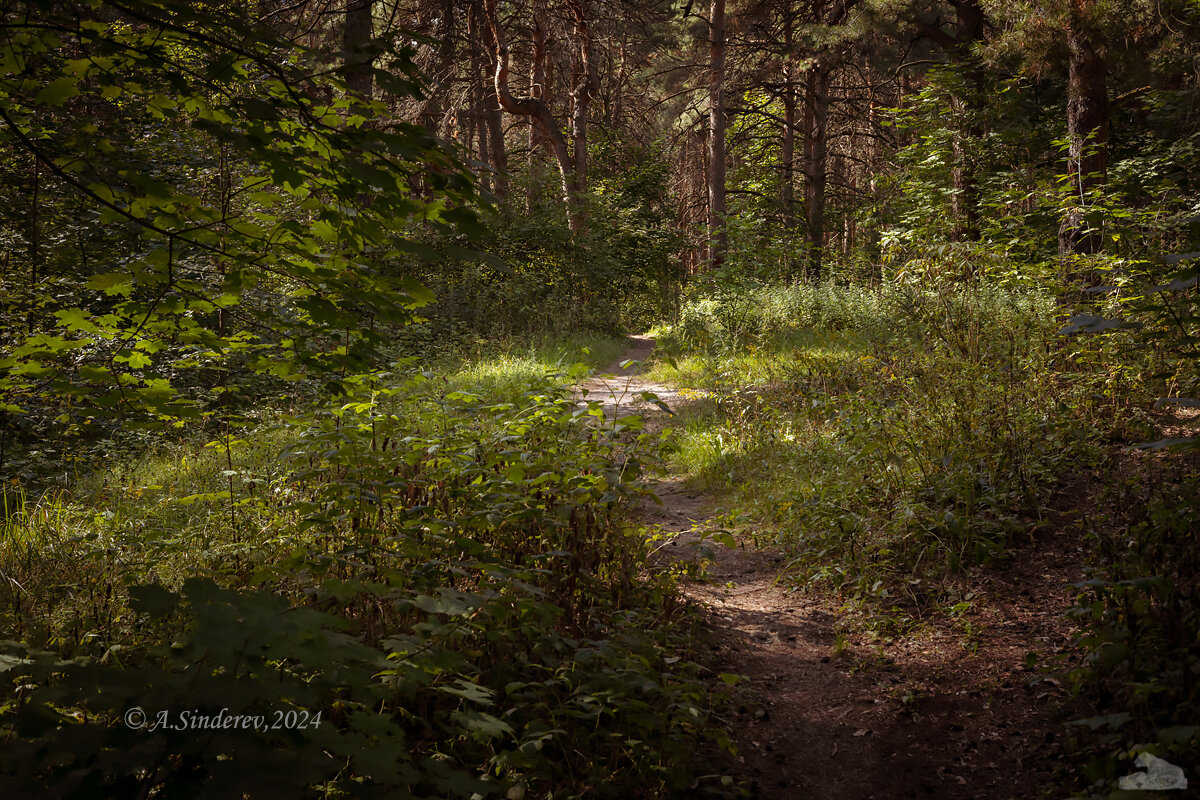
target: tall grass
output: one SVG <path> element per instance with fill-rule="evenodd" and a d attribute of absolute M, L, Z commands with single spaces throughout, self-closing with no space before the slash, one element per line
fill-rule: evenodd
<path fill-rule="evenodd" d="M 1111 408 L 1096 390 L 1094 374 L 1074 369 L 1082 344 L 1065 345 L 1052 296 L 973 283 L 932 287 L 892 283 L 874 289 L 828 283 L 814 286 L 777 286 L 695 300 L 684 308 L 678 325 L 660 333 L 665 356 L 655 365 L 656 377 L 706 389 L 707 398 L 686 408 L 675 431 L 675 467 L 720 490 L 766 525 L 755 534 L 779 540 L 792 554 L 791 573 L 798 580 L 827 582 L 859 595 L 883 598 L 902 596 L 919 604 L 946 597 L 955 574 L 969 565 L 1002 558 L 1012 544 L 1036 529 L 1058 480 L 1101 452 L 1096 444 Z"/>
<path fill-rule="evenodd" d="M 620 436 L 631 420 L 589 426 L 569 392 L 576 359 L 609 362 L 625 343 L 612 339 L 527 346 L 451 364 L 404 364 L 389 373 L 357 377 L 344 398 L 298 412 L 262 411 L 256 428 L 226 429 L 211 441 L 183 436 L 91 474 L 57 495 L 5 491 L 0 522 L 0 732 L 6 743 L 0 782 L 23 796 L 64 793 L 82 781 L 101 796 L 211 793 L 237 775 L 239 797 L 267 784 L 281 797 L 354 794 L 365 785 L 380 796 L 493 794 L 583 797 L 608 784 L 644 797 L 675 796 L 700 784 L 720 792 L 718 777 L 695 771 L 694 754 L 707 726 L 711 699 L 687 653 L 695 618 L 675 600 L 668 576 L 644 577 L 644 540 L 622 522 L 648 441 Z M 318 715 L 321 728 L 225 732 L 213 737 L 127 729 L 128 709 L 203 709 L 250 715 Z M 279 752 L 291 759 L 286 769 L 261 754 Z"/>
<path fill-rule="evenodd" d="M 176 587 L 192 575 L 214 576 L 230 586 L 251 587 L 259 570 L 312 543 L 315 533 L 298 530 L 299 516 L 290 508 L 299 492 L 294 476 L 299 464 L 287 455 L 313 423 L 311 411 L 280 406 L 256 410 L 254 419 L 241 428 L 190 430 L 153 440 L 144 450 L 79 476 L 66 488 L 35 495 L 12 485 L 0 494 L 0 628 L 39 647 L 53 647 L 63 653 L 102 653 L 122 635 L 118 629 L 99 636 L 93 626 L 96 619 L 120 616 L 127 600 L 124 587 L 131 582 L 160 581 Z M 566 338 L 506 343 L 478 356 L 456 356 L 401 368 L 417 380 L 400 381 L 407 388 L 384 401 L 391 413 L 404 415 L 409 408 L 461 395 L 478 396 L 479 404 L 518 403 L 534 388 L 544 394 L 581 376 L 585 368 L 604 366 L 625 350 L 624 338 L 582 334 Z M 436 433 L 445 420 L 408 414 L 413 432 Z M 474 419 L 457 418 L 456 425 L 475 424 Z M 451 402 L 448 415 L 455 418 L 457 402 Z"/>

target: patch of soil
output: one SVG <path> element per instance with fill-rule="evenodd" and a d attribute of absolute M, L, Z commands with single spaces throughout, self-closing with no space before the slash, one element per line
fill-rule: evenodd
<path fill-rule="evenodd" d="M 642 362 L 649 358 L 654 348 L 654 339 L 647 336 L 630 336 L 627 352 L 576 388 L 575 397 L 580 402 L 599 401 L 607 416 L 643 415 L 660 413 L 658 407 L 640 395 L 644 392 L 651 392 L 671 408 L 683 400 L 679 388 L 651 382 L 642 378 L 638 374 Z M 622 363 L 631 360 L 640 362 L 623 368 Z"/>
<path fill-rule="evenodd" d="M 711 623 L 719 669 L 748 677 L 743 703 L 732 729 L 739 752 L 726 767 L 732 775 L 746 781 L 752 798 L 827 798 L 831 800 L 939 797 L 1002 799 L 1036 797 L 1053 792 L 1075 766 L 1064 761 L 1062 720 L 1085 715 L 1082 709 L 1069 707 L 1064 687 L 1026 666 L 1026 654 L 1037 652 L 1039 663 L 1069 654 L 1073 630 L 1061 613 L 1072 603 L 1068 584 L 1081 578 L 1079 549 L 1048 534 L 1014 554 L 1007 569 L 972 573 L 973 607 L 964 617 L 932 619 L 919 631 L 877 643 L 847 627 L 838 633 L 845 612 L 830 598 L 791 591 L 777 579 L 785 561 L 781 552 L 721 548 L 709 572 L 710 582 L 688 586 L 687 595 L 704 606 Z"/>
<path fill-rule="evenodd" d="M 710 557 L 705 581 L 686 584 L 685 596 L 702 606 L 710 626 L 713 668 L 746 677 L 730 730 L 738 754 L 712 754 L 715 767 L 741 782 L 752 799 L 881 800 L 885 798 L 972 798 L 1002 800 L 1057 795 L 1078 766 L 1067 759 L 1062 721 L 1089 715 L 1055 679 L 1046 677 L 1039 667 L 1071 660 L 1074 629 L 1063 613 L 1074 601 L 1070 585 L 1083 578 L 1083 550 L 1070 509 L 1082 507 L 1091 488 L 1087 479 L 1066 488 L 1058 507 L 1029 540 L 1013 549 L 1004 565 L 970 571 L 961 588 L 971 605 L 958 616 L 936 615 L 913 631 L 875 642 L 833 597 L 793 591 L 780 576 L 787 566 L 784 551 L 747 544 L 731 549 L 705 539 L 702 532 L 713 511 L 714 500 L 672 478 L 652 487 L 663 503 L 644 502 L 640 510 L 645 523 L 660 526 L 666 538 L 650 564 Z M 627 357 L 645 359 L 654 343 L 642 337 Z M 635 375 L 625 374 L 627 391 L 643 391 Z"/>

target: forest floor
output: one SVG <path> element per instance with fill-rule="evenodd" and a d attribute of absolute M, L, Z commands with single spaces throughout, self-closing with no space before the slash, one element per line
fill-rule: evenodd
<path fill-rule="evenodd" d="M 1075 629 L 1063 612 L 1073 604 L 1070 585 L 1083 579 L 1083 545 L 1074 509 L 1083 508 L 1092 489 L 1087 475 L 1062 491 L 1041 525 L 1000 564 L 971 570 L 961 580 L 970 607 L 956 615 L 928 613 L 913 627 L 883 636 L 836 596 L 793 588 L 784 576 L 789 556 L 781 547 L 754 544 L 746 531 L 733 549 L 713 542 L 702 535 L 722 511 L 720 498 L 692 489 L 683 476 L 666 476 L 651 487 L 662 505 L 647 500 L 639 511 L 645 524 L 660 527 L 667 538 L 651 563 L 661 568 L 673 561 L 707 559 L 701 578 L 684 584 L 685 596 L 700 607 L 711 633 L 708 657 L 715 673 L 744 675 L 728 724 L 737 754 L 712 754 L 713 765 L 739 782 L 753 799 L 812 798 L 816 800 L 883 800 L 887 798 L 966 797 L 994 800 L 1060 795 L 1079 765 L 1070 762 L 1062 722 L 1088 715 L 1044 666 L 1069 666 Z M 607 371 L 617 377 L 590 381 L 582 387 L 609 407 L 641 391 L 652 391 L 673 407 L 687 402 L 687 390 L 641 382 L 635 372 L 613 363 Z M 623 359 L 646 360 L 654 346 L 651 338 L 637 337 Z M 654 427 L 669 423 L 664 412 L 633 405 Z"/>

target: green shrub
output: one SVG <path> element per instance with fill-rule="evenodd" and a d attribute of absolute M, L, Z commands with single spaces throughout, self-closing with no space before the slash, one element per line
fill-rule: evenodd
<path fill-rule="evenodd" d="M 437 376 L 402 370 L 361 378 L 341 403 L 292 420 L 270 439 L 248 432 L 195 455 L 190 468 L 162 459 L 153 471 L 171 491 L 109 484 L 96 489 L 122 498 L 111 515 L 81 513 L 67 495 L 12 507 L 6 518 L 0 568 L 11 578 L 0 664 L 0 723 L 6 737 L 0 782 L 18 796 L 304 797 L 661 796 L 693 786 L 695 743 L 709 736 L 711 699 L 686 651 L 694 626 L 665 581 L 642 579 L 643 541 L 622 523 L 622 511 L 654 442 L 637 434 L 635 418 L 595 425 L 598 407 L 576 407 L 559 381 L 535 380 L 510 400 L 441 384 Z M 284 725 L 266 729 L 132 729 L 122 720 L 135 707 L 177 726 L 183 713 L 264 718 Z M 300 730 L 286 723 L 303 719 L 320 721 Z M 144 473 L 113 471 L 136 483 Z M 279 465 L 263 469 L 273 449 Z"/>

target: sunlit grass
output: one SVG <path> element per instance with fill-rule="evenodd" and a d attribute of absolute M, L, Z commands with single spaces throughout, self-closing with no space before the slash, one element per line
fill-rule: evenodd
<path fill-rule="evenodd" d="M 321 534 L 320 529 L 301 530 L 292 475 L 308 465 L 287 455 L 309 424 L 306 411 L 268 407 L 255 409 L 253 424 L 225 429 L 219 424 L 164 434 L 134 456 L 110 462 L 74 480 L 63 490 L 34 497 L 14 486 L 0 493 L 0 596 L 8 594 L 6 628 L 36 641 L 68 650 L 102 638 L 80 629 L 78 620 L 95 619 L 101 608 L 118 608 L 124 603 L 124 585 L 154 580 L 173 587 L 193 575 L 221 576 L 224 582 L 239 585 L 250 579 L 255 569 L 275 563 Z M 380 412 L 405 414 L 405 402 L 431 402 L 456 392 L 478 395 L 482 404 L 517 402 L 532 388 L 571 383 L 587 371 L 612 362 L 627 348 L 624 338 L 580 335 L 567 339 L 515 344 L 463 361 L 408 366 L 390 380 L 395 386 L 420 375 L 391 402 L 382 402 Z M 40 606 L 36 614 L 27 613 L 35 599 Z M 39 620 L 36 630 L 25 627 L 32 620 Z"/>
<path fill-rule="evenodd" d="M 772 534 L 795 555 L 796 576 L 823 578 L 872 594 L 937 584 L 937 576 L 1000 556 L 1064 468 L 1088 451 L 1092 399 L 1056 379 L 1054 307 L 1043 298 L 986 287 L 952 287 L 942 292 L 888 288 L 791 287 L 718 301 L 703 300 L 685 308 L 679 326 L 658 330 L 663 349 L 649 376 L 663 383 L 703 389 L 704 400 L 682 405 L 673 423 L 671 469 L 726 498 L 726 503 L 756 520 L 756 538 Z"/>
<path fill-rule="evenodd" d="M 447 369 L 434 366 L 444 384 L 433 383 L 449 392 L 467 392 L 486 396 L 493 402 L 513 402 L 530 386 L 541 382 L 570 383 L 582 378 L 586 371 L 580 365 L 597 370 L 620 357 L 627 347 L 625 338 L 578 334 L 567 340 L 544 340 L 487 356 L 475 358 Z"/>
<path fill-rule="evenodd" d="M 870 351 L 870 342 L 861 335 L 846 331 L 817 331 L 795 327 L 772 337 L 765 343 L 750 342 L 715 353 L 691 352 L 673 355 L 670 330 L 659 333 L 665 341 L 663 349 L 651 362 L 645 374 L 649 380 L 700 388 L 725 384 L 760 384 L 778 380 L 786 366 L 810 363 L 830 364 L 855 359 Z"/>

